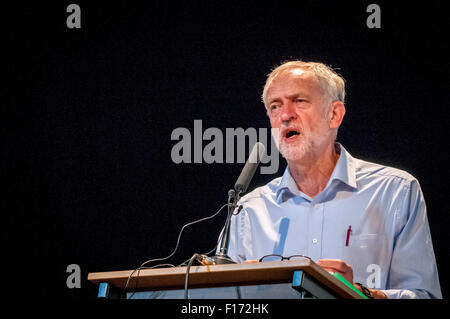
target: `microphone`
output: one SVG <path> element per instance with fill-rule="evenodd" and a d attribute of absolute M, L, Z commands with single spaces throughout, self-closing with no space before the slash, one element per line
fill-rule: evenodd
<path fill-rule="evenodd" d="M 235 184 L 234 188 L 238 194 L 246 192 L 251 180 L 255 173 L 257 168 L 260 163 L 265 151 L 265 146 L 261 142 L 257 142 L 254 146 L 244 167 L 240 175 Z"/>
<path fill-rule="evenodd" d="M 219 253 L 208 260 L 203 261 L 206 263 L 219 264 L 229 264 L 236 263 L 227 255 L 228 249 L 231 218 L 233 211 L 236 207 L 241 193 L 245 193 L 253 177 L 265 151 L 265 147 L 262 143 L 258 142 L 254 146 L 244 167 L 238 179 L 235 184 L 234 189 L 229 191 L 229 207 L 227 219 L 224 226 L 222 239 L 219 248 Z M 238 207 L 238 213 L 239 213 L 243 206 Z"/>

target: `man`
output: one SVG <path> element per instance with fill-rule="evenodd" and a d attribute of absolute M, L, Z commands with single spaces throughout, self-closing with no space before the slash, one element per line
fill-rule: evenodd
<path fill-rule="evenodd" d="M 288 164 L 283 176 L 243 196 L 239 203 L 243 208 L 240 213 L 232 218 L 230 241 L 228 255 L 237 262 L 256 261 L 268 255 L 276 254 L 288 257 L 294 255 L 306 255 L 328 271 L 338 272 L 351 282 L 368 286 L 372 298 L 442 298 L 424 200 L 418 181 L 407 172 L 353 158 L 336 140 L 337 133 L 346 112 L 344 103 L 345 93 L 344 80 L 324 64 L 299 61 L 290 61 L 279 66 L 269 74 L 262 96 L 270 121 L 275 142 Z M 364 286 L 354 285 L 368 293 Z"/>

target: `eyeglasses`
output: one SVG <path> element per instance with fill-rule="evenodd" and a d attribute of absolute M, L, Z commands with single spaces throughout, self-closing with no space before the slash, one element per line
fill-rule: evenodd
<path fill-rule="evenodd" d="M 260 262 L 278 261 L 287 260 L 300 260 L 306 258 L 310 259 L 309 257 L 302 255 L 292 255 L 288 257 L 286 257 L 276 254 L 270 254 L 272 255 L 267 255 L 260 258 L 259 261 Z"/>

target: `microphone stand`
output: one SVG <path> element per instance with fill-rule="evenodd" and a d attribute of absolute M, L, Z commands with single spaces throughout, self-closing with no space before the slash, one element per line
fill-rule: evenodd
<path fill-rule="evenodd" d="M 239 177 L 234 186 L 234 189 L 230 189 L 228 193 L 228 216 L 223 231 L 223 236 L 219 248 L 219 252 L 211 258 L 213 264 L 234 264 L 237 262 L 234 261 L 227 255 L 229 244 L 230 229 L 231 219 L 233 212 L 237 207 L 237 203 L 241 194 L 245 192 L 260 162 L 265 150 L 265 146 L 259 142 L 254 145 L 249 157 Z M 239 212 L 242 207 L 237 209 L 239 214 Z"/>
<path fill-rule="evenodd" d="M 240 189 L 237 189 L 237 192 L 231 188 L 228 193 L 228 214 L 224 228 L 223 233 L 222 239 L 219 247 L 219 251 L 216 255 L 211 258 L 215 264 L 235 264 L 236 262 L 231 259 L 227 254 L 229 245 L 229 240 L 231 219 L 233 212 L 237 206 L 237 203 L 239 199 L 241 191 Z"/>

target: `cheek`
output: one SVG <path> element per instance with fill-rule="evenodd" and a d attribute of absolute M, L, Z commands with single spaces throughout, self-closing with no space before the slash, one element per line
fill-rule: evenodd
<path fill-rule="evenodd" d="M 274 117 L 270 116 L 269 119 L 270 119 L 270 123 L 272 128 L 280 128 L 281 124 L 281 122 L 278 117 Z"/>
<path fill-rule="evenodd" d="M 315 132 L 317 131 L 321 131 L 325 128 L 327 128 L 328 122 L 324 115 L 315 115 L 313 116 L 309 116 L 305 119 L 304 123 L 307 128 L 311 131 Z"/>

